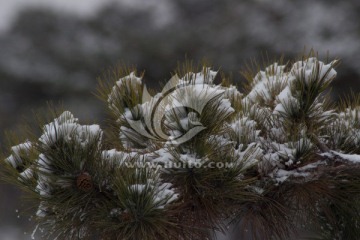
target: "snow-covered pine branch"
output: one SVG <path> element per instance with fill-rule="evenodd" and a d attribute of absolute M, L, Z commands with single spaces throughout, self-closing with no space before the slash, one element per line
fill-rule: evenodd
<path fill-rule="evenodd" d="M 220 74 L 206 66 L 196 71 L 192 67 L 176 73 L 159 93 L 152 96 L 135 70 L 116 70 L 103 77 L 99 92 L 107 105 L 111 116 L 108 126 L 84 125 L 68 111 L 61 112 L 42 127 L 40 136 L 29 136 L 25 142 L 12 147 L 10 155 L 2 161 L 5 179 L 30 192 L 36 204 L 36 221 L 44 236 L 53 239 L 213 239 L 215 231 L 225 231 L 230 223 L 234 225 L 235 233 L 246 239 L 287 239 L 300 230 L 309 230 L 317 232 L 324 237 L 343 239 L 352 239 L 359 234 L 360 166 L 360 98 L 355 96 L 353 101 L 346 100 L 340 104 L 332 103 L 328 93 L 329 85 L 336 76 L 336 60 L 326 64 L 311 55 L 295 62 L 282 65 L 281 61 L 272 64 L 257 73 L 248 73 L 250 90 L 241 93 L 224 76 L 220 84 L 215 83 Z"/>

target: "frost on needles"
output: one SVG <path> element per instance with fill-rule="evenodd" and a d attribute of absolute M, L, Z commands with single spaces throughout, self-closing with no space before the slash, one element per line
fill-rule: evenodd
<path fill-rule="evenodd" d="M 248 88 L 242 93 L 224 76 L 204 66 L 200 70 L 188 65 L 174 75 L 159 93 L 152 96 L 135 70 L 114 69 L 101 79 L 99 94 L 107 105 L 110 115 L 108 126 L 83 125 L 68 110 L 56 115 L 44 125 L 40 136 L 29 135 L 24 142 L 12 147 L 10 155 L 2 161 L 4 179 L 28 191 L 36 203 L 36 221 L 44 237 L 51 239 L 214 239 L 216 231 L 226 231 L 229 224 L 233 225 L 235 233 L 245 239 L 288 239 L 300 231 L 312 231 L 324 238 L 354 239 L 359 235 L 360 201 L 360 97 L 355 95 L 338 103 L 332 102 L 329 96 L 329 86 L 336 76 L 335 67 L 337 60 L 327 63 L 319 61 L 314 55 L 291 63 L 275 62 L 257 73 L 250 72 L 246 73 Z M 222 82 L 215 84 L 217 78 Z"/>

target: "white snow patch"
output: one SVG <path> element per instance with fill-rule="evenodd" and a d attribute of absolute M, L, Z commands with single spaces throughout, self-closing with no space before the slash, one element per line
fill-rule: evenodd
<path fill-rule="evenodd" d="M 354 154 L 346 154 L 334 151 L 330 151 L 334 154 L 340 157 L 345 160 L 349 161 L 353 163 L 360 163 L 360 155 Z"/>
<path fill-rule="evenodd" d="M 275 180 L 279 183 L 283 183 L 285 181 L 290 177 L 301 177 L 305 178 L 311 174 L 308 172 L 303 172 L 294 170 L 288 171 L 281 169 L 279 169 L 275 172 L 274 177 L 275 175 Z"/>
<path fill-rule="evenodd" d="M 212 84 L 217 74 L 217 71 L 212 71 L 210 68 L 206 67 L 208 68 L 204 68 L 202 72 L 195 73 L 191 72 L 188 72 L 184 77 L 179 80 L 179 85 L 195 84 Z"/>
<path fill-rule="evenodd" d="M 45 145 L 49 145 L 50 146 L 54 143 L 59 139 L 62 138 L 66 141 L 74 140 L 81 144 L 84 147 L 91 143 L 95 140 L 101 140 L 102 132 L 99 125 L 94 124 L 92 125 L 81 125 L 77 123 L 78 119 L 73 116 L 69 111 L 64 111 L 57 119 L 56 117 L 52 123 L 46 124 L 43 128 L 43 133 L 39 139 L 39 141 Z"/>
<path fill-rule="evenodd" d="M 325 64 L 314 57 L 307 59 L 303 61 L 299 61 L 293 64 L 291 71 L 291 73 L 295 76 L 299 78 L 304 77 L 305 81 L 307 82 L 311 80 L 315 80 L 324 78 L 325 82 L 332 80 L 336 75 L 337 74 L 335 70 L 333 69 L 333 65 L 337 62 L 335 61 L 334 61 L 328 64 Z M 312 77 L 316 72 L 316 79 L 312 79 Z"/>
<path fill-rule="evenodd" d="M 177 200 L 179 196 L 179 194 L 176 194 L 172 188 L 172 184 L 170 183 L 164 183 L 157 187 L 158 189 L 154 199 L 155 204 L 156 203 L 160 203 L 164 201 L 164 204 L 163 204 L 157 207 L 160 209 L 163 209 L 166 205 L 171 203 Z"/>
<path fill-rule="evenodd" d="M 17 168 L 19 164 L 22 164 L 23 162 L 20 155 L 21 155 L 21 151 L 22 152 L 28 153 L 32 147 L 32 143 L 29 141 L 25 141 L 25 142 L 18 145 L 12 147 L 11 149 L 12 153 L 9 157 L 4 160 L 13 166 L 11 167 Z"/>

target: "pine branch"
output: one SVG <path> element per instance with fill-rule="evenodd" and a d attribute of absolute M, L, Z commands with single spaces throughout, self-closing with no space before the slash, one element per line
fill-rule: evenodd
<path fill-rule="evenodd" d="M 246 94 L 240 93 L 225 74 L 219 74 L 206 66 L 196 68 L 189 62 L 180 67 L 159 93 L 151 95 L 134 68 L 115 68 L 103 76 L 98 96 L 106 103 L 111 117 L 104 129 L 97 125 L 84 125 L 67 110 L 55 115 L 41 127 L 41 135 L 27 138 L 23 143 L 15 142 L 9 153 L 1 162 L 4 180 L 16 185 L 30 193 L 36 204 L 36 221 L 47 239 L 180 239 L 215 239 L 215 231 L 226 232 L 229 223 L 234 224 L 235 232 L 247 239 L 290 239 L 300 228 L 321 229 L 323 237 L 342 239 L 354 239 L 359 235 L 360 205 L 360 97 L 345 100 L 338 106 L 332 102 L 326 93 L 336 74 L 335 68 L 337 61 L 322 63 L 313 52 L 299 60 L 284 64 L 282 59 L 261 70 L 257 65 L 257 74 L 251 71 L 243 73 L 248 78 Z"/>

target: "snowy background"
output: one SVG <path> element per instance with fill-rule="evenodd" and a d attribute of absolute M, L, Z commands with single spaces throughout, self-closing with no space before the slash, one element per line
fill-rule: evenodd
<path fill-rule="evenodd" d="M 242 78 L 238 71 L 253 58 L 259 59 L 267 54 L 271 58 L 283 54 L 288 58 L 294 57 L 312 48 L 319 52 L 320 58 L 325 58 L 327 53 L 342 60 L 337 79 L 334 83 L 334 100 L 351 89 L 355 92 L 360 92 L 360 1 L 354 0 L 345 1 L 323 0 L 316 1 L 306 0 L 285 1 L 255 0 L 242 1 L 230 0 L 218 1 L 200 0 L 196 1 L 186 0 L 167 1 L 163 0 L 76 0 L 0 0 L 0 147 L 4 141 L 4 130 L 16 131 L 22 122 L 34 119 L 32 112 L 46 107 L 46 101 L 63 104 L 84 122 L 102 122 L 105 115 L 102 109 L 104 105 L 94 97 L 97 82 L 96 78 L 106 68 L 122 61 L 146 70 L 146 84 L 152 86 L 157 86 L 160 81 L 165 82 L 169 77 L 171 71 L 186 57 L 198 61 L 205 58 L 226 72 L 231 72 L 234 80 L 240 82 Z M 13 188 L 2 184 L 0 188 L 0 240 L 29 239 L 34 226 L 26 214 L 19 214 L 16 209 L 27 209 L 26 202 L 20 203 L 20 193 Z"/>

